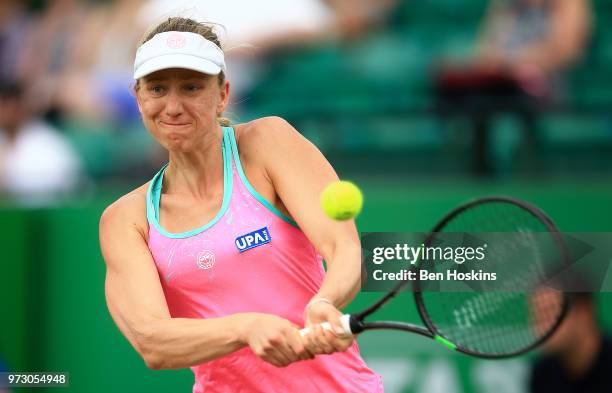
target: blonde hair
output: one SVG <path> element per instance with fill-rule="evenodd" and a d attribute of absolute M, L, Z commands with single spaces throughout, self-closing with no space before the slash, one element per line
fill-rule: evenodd
<path fill-rule="evenodd" d="M 172 31 L 187 32 L 198 34 L 217 45 L 221 49 L 223 49 L 219 38 L 215 32 L 212 25 L 201 23 L 189 18 L 177 17 L 170 17 L 145 33 L 138 45 L 139 47 L 150 40 L 156 35 L 160 33 Z M 232 122 L 227 118 L 218 116 L 217 121 L 221 126 L 229 126 Z M 222 70 L 218 75 L 218 80 L 219 86 L 224 86 L 226 76 Z M 135 89 L 137 90 L 139 86 L 137 80 L 136 82 Z"/>

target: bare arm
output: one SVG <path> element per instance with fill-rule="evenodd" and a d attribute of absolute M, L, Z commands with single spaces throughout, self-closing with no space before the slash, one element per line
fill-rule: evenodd
<path fill-rule="evenodd" d="M 278 366 L 284 366 L 293 361 L 312 357 L 311 353 L 306 353 L 300 341 L 296 337 L 296 330 L 289 321 L 270 315 L 244 313 L 220 318 L 200 319 L 171 318 L 155 266 L 145 241 L 143 217 L 145 209 L 144 195 L 130 194 L 109 207 L 103 214 L 100 223 L 100 239 L 102 251 L 107 267 L 106 283 L 105 287 L 108 308 L 117 326 L 144 360 L 148 367 L 155 369 L 172 369 L 193 366 L 225 355 L 249 345 L 258 356 Z"/>
<path fill-rule="evenodd" d="M 496 32 L 494 26 L 501 22 L 504 17 L 506 12 L 504 6 L 497 1 L 491 1 L 488 6 L 481 23 L 477 36 L 475 48 L 475 57 L 481 61 L 486 61 L 501 55 L 498 53 Z"/>
<path fill-rule="evenodd" d="M 527 48 L 519 57 L 519 61 L 535 64 L 544 70 L 556 70 L 567 66 L 574 62 L 581 56 L 590 32 L 591 20 L 591 15 L 590 4 L 588 0 L 576 0 L 570 1 L 558 0 L 555 5 L 552 11 L 552 18 L 551 31 L 547 39 L 541 43 Z"/>
<path fill-rule="evenodd" d="M 542 39 L 521 48 L 518 53 L 509 58 L 497 49 L 493 26 L 502 22 L 505 12 L 496 2 L 491 2 L 490 10 L 483 24 L 479 41 L 479 56 L 481 61 L 496 61 L 508 66 L 535 65 L 544 72 L 554 71 L 569 66 L 581 56 L 590 33 L 591 25 L 591 15 L 590 2 L 586 0 L 575 0 L 571 1 L 557 0 L 552 6 L 550 31 L 548 35 Z M 512 16 L 505 23 L 515 23 L 516 15 Z"/>
<path fill-rule="evenodd" d="M 258 137 L 265 146 L 264 166 L 277 193 L 292 216 L 327 263 L 328 268 L 326 276 L 320 289 L 315 297 L 323 297 L 332 301 L 336 307 L 342 308 L 351 302 L 359 290 L 361 275 L 361 248 L 354 220 L 341 222 L 330 219 L 322 211 L 319 204 L 319 195 L 328 184 L 338 179 L 332 167 L 318 149 L 297 132 L 290 124 L 279 118 L 267 118 L 260 120 Z"/>
<path fill-rule="evenodd" d="M 315 353 L 332 353 L 346 350 L 353 343 L 353 338 L 341 336 L 343 331 L 340 319 L 341 314 L 339 310 L 351 302 L 359 290 L 361 277 L 361 248 L 354 220 L 341 222 L 333 220 L 324 215 L 319 204 L 319 195 L 328 184 L 339 178 L 329 163 L 317 148 L 296 131 L 289 123 L 279 118 L 267 118 L 259 121 L 253 144 L 260 147 L 267 154 L 261 154 L 267 175 L 276 192 L 291 215 L 327 263 L 327 274 L 319 290 L 312 299 L 326 298 L 330 303 L 319 301 L 311 304 L 305 311 L 305 325 L 310 328 L 310 333 L 305 336 L 307 348 Z M 328 321 L 335 333 L 323 330 L 320 324 Z"/>

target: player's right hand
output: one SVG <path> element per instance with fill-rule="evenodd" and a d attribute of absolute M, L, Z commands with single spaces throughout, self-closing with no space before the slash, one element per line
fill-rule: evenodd
<path fill-rule="evenodd" d="M 354 335 L 345 335 L 340 320 L 342 313 L 330 303 L 326 302 L 319 302 L 311 304 L 306 310 L 305 313 L 306 318 L 305 325 L 308 329 L 308 333 L 305 334 L 303 338 L 306 346 L 310 351 L 316 354 L 328 354 L 346 351 L 352 344 L 354 339 Z M 321 324 L 327 322 L 333 327 L 333 331 L 329 331 L 323 328 Z"/>
<path fill-rule="evenodd" d="M 250 314 L 250 320 L 245 326 L 244 340 L 255 354 L 263 360 L 272 364 L 278 367 L 284 367 L 294 362 L 301 360 L 314 359 L 314 354 L 306 348 L 299 332 L 298 327 L 289 321 L 273 315 L 263 314 Z"/>

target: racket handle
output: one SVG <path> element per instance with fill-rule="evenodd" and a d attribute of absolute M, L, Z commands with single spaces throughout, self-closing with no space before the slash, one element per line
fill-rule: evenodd
<path fill-rule="evenodd" d="M 350 326 L 350 314 L 345 314 L 340 317 L 341 324 L 344 331 L 344 335 L 348 336 L 352 335 L 352 332 Z M 332 329 L 331 325 L 327 322 L 325 322 L 320 325 L 324 328 L 323 329 L 331 331 Z M 303 337 L 310 332 L 310 328 L 304 328 L 300 330 L 301 337 L 302 336 Z"/>

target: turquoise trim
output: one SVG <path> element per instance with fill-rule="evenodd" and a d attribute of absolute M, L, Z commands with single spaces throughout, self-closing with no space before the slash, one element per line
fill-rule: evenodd
<path fill-rule="evenodd" d="M 222 147 L 224 178 L 224 188 L 222 205 L 219 211 L 211 221 L 200 227 L 189 231 L 178 233 L 171 233 L 165 230 L 159 223 L 159 207 L 164 174 L 168 164 L 164 165 L 151 181 L 147 194 L 147 217 L 149 222 L 153 224 L 160 234 L 170 238 L 186 238 L 194 236 L 206 230 L 218 222 L 228 209 L 232 193 L 232 178 L 231 155 L 229 132 L 224 127 L 223 134 Z"/>
<path fill-rule="evenodd" d="M 299 228 L 298 224 L 292 219 L 286 216 L 281 212 L 277 209 L 268 201 L 261 195 L 255 190 L 248 180 L 244 172 L 241 164 L 233 128 L 228 127 L 229 131 L 229 136 L 231 144 L 231 148 L 239 175 L 243 183 L 250 193 L 264 206 L 273 213 L 286 222 L 298 228 Z"/>
<path fill-rule="evenodd" d="M 152 224 L 157 218 L 157 213 L 154 206 L 158 205 L 159 201 L 159 194 L 160 194 L 158 185 L 160 176 L 169 164 L 165 164 L 156 174 L 151 181 L 147 190 L 146 201 L 146 207 L 147 218 L 148 222 Z M 154 202 L 154 193 L 158 200 Z M 154 191 L 153 190 L 154 188 L 158 188 Z"/>

